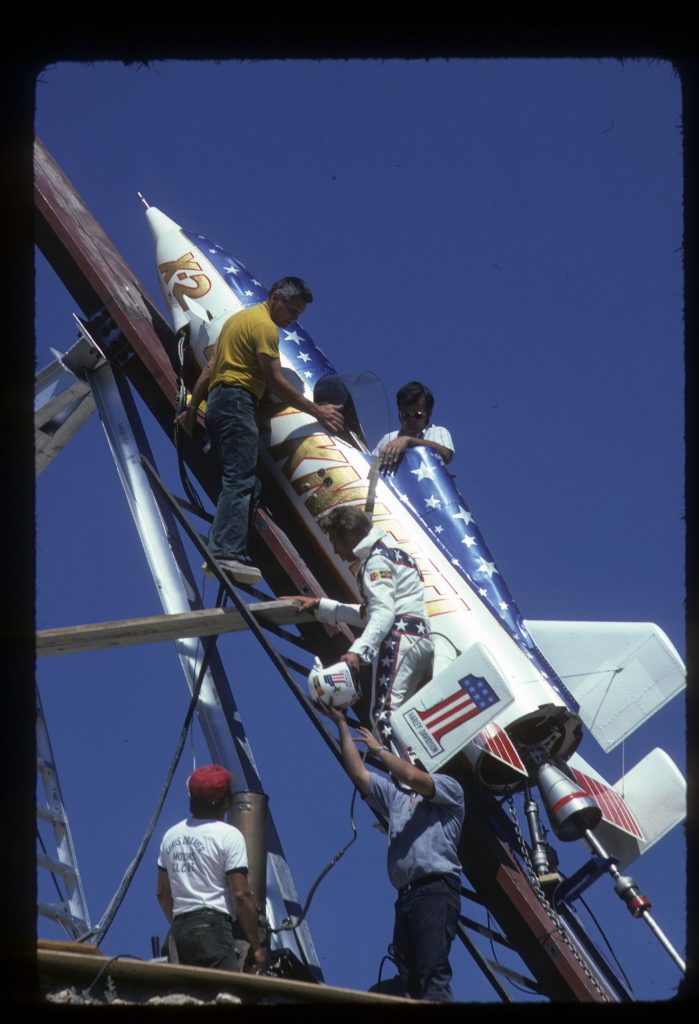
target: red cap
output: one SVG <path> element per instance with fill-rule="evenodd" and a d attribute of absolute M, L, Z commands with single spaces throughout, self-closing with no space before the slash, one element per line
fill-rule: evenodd
<path fill-rule="evenodd" d="M 220 800 L 230 792 L 231 784 L 231 774 L 222 766 L 214 764 L 200 767 L 191 774 L 187 781 L 187 789 L 190 797 L 203 799 L 214 803 Z"/>

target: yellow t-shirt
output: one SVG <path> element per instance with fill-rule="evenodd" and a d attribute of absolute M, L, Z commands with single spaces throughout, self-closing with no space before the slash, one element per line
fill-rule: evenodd
<path fill-rule="evenodd" d="M 237 384 L 253 392 L 258 398 L 262 398 L 266 388 L 266 383 L 259 366 L 258 353 L 279 359 L 279 338 L 278 329 L 271 319 L 268 304 L 265 302 L 240 311 L 226 320 L 218 337 L 216 357 L 209 386 L 209 391 L 218 383 Z"/>

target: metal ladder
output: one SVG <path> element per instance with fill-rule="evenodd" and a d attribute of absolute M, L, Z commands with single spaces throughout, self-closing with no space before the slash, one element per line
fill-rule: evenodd
<path fill-rule="evenodd" d="M 38 902 L 37 908 L 40 915 L 61 924 L 71 938 L 76 939 L 91 928 L 90 917 L 79 871 L 74 847 L 39 693 L 37 689 L 36 694 L 36 722 L 37 768 L 44 799 L 42 804 L 37 798 L 37 865 L 52 874 L 56 889 L 60 898 L 58 902 Z M 52 833 L 55 856 L 49 855 L 40 827 L 42 823 Z M 58 881 L 60 876 L 64 893 Z"/>

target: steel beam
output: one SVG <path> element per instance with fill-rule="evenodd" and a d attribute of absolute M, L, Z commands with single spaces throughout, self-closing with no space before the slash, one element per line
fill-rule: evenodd
<path fill-rule="evenodd" d="M 87 375 L 114 460 L 164 611 L 169 615 L 203 607 L 172 513 L 154 492 L 141 464 L 141 457 L 153 458 L 128 386 L 122 374 L 105 364 Z M 197 712 L 212 760 L 223 765 L 237 775 L 247 789 L 258 792 L 265 791 L 220 658 L 214 649 L 204 676 L 197 707 Z M 269 921 L 278 928 L 286 918 L 298 916 L 299 902 L 279 837 L 270 814 L 267 893 Z M 278 943 L 291 949 L 320 980 L 322 973 L 308 928 L 304 922 L 296 932 L 284 932 Z M 175 646 L 191 693 L 200 672 L 203 657 L 197 639 L 176 639 Z"/>

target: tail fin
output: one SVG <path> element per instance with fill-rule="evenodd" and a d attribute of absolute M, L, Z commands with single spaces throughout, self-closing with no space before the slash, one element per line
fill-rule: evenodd
<path fill-rule="evenodd" d="M 616 783 L 611 787 L 580 755 L 573 754 L 567 763 L 578 783 L 599 805 L 603 814 L 602 820 L 593 833 L 611 856 L 618 858 L 620 869 L 624 868 L 649 849 L 686 817 L 686 783 L 680 771 L 668 755 L 659 748 L 655 748 Z"/>
<path fill-rule="evenodd" d="M 526 626 L 538 646 L 580 705 L 579 714 L 588 730 L 605 751 L 610 751 L 685 687 L 685 670 L 682 660 L 669 639 L 659 627 L 651 623 L 634 623 L 527 621 Z"/>

